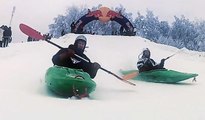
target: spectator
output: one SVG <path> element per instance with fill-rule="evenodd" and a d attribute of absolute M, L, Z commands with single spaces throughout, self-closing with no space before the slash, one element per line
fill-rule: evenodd
<path fill-rule="evenodd" d="M 0 28 L 0 47 L 2 47 L 3 35 L 4 30 L 3 29 L 4 26 L 2 25 Z"/>
<path fill-rule="evenodd" d="M 12 38 L 11 37 L 12 34 L 11 27 L 8 28 L 7 26 L 4 27 L 3 38 L 3 47 L 7 47 L 9 42 L 11 42 Z"/>

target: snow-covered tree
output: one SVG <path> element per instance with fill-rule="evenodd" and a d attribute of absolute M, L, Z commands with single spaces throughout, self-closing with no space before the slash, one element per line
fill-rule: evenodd
<path fill-rule="evenodd" d="M 84 7 L 83 8 L 79 8 L 75 6 L 73 6 L 68 8 L 67 8 L 65 16 L 63 15 L 58 15 L 58 16 L 54 18 L 54 23 L 49 25 L 49 29 L 51 34 L 53 34 L 53 37 L 60 37 L 61 35 L 62 30 L 63 30 L 67 33 L 71 31 L 71 30 L 70 26 L 72 22 L 76 21 L 82 16 L 87 13 L 87 11 L 88 9 Z"/>
<path fill-rule="evenodd" d="M 202 22 L 196 22 L 195 24 L 197 31 L 198 35 L 194 40 L 196 43 L 198 52 L 199 51 L 205 51 L 205 21 L 200 21 Z"/>
<path fill-rule="evenodd" d="M 197 32 L 193 23 L 188 20 L 190 19 L 186 19 L 182 14 L 181 18 L 179 18 L 175 16 L 175 21 L 173 23 L 172 29 L 170 33 L 170 34 L 173 40 L 178 41 L 177 43 L 176 41 L 176 46 L 180 48 L 185 47 L 192 50 L 196 49 L 195 46 L 196 43 L 195 43 L 194 39 L 198 36 Z"/>
<path fill-rule="evenodd" d="M 137 35 L 139 35 L 145 38 L 152 40 L 156 42 L 159 39 L 160 35 L 160 23 L 158 19 L 158 17 L 154 16 L 153 12 L 149 10 L 147 10 L 147 12 L 146 17 L 142 16 L 139 12 L 138 15 L 138 16 L 135 20 L 135 24 L 137 31 Z"/>
<path fill-rule="evenodd" d="M 58 17 L 54 18 L 54 24 L 49 25 L 49 27 L 50 31 L 49 32 L 54 36 L 52 37 L 57 37 L 61 36 L 61 32 L 66 26 L 66 17 L 62 15 L 58 15 Z"/>
<path fill-rule="evenodd" d="M 145 16 L 141 15 L 138 11 L 138 16 L 133 20 L 132 13 L 127 13 L 125 8 L 121 5 L 115 8 L 111 8 L 111 10 L 118 12 L 119 12 L 124 16 L 132 23 L 134 23 L 133 25 L 136 29 L 136 35 L 138 35 L 151 40 L 152 41 L 173 46 L 180 48 L 185 47 L 188 49 L 192 50 L 205 51 L 205 21 L 197 22 L 192 22 L 188 19 L 186 19 L 183 15 L 179 17 L 174 16 L 175 20 L 170 26 L 168 22 L 166 21 L 159 21 L 158 17 L 154 15 L 152 11 L 148 10 L 147 11 Z M 72 22 L 76 22 L 77 20 L 88 12 L 88 8 L 84 7 L 79 8 L 75 6 L 74 6 L 67 8 L 66 13 L 65 15 L 58 15 L 58 16 L 54 18 L 54 23 L 49 25 L 50 33 L 51 35 L 52 33 L 54 37 L 60 37 L 61 35 L 61 31 L 63 30 L 67 33 L 71 32 L 71 28 L 70 26 Z M 91 33 L 103 35 L 114 35 L 119 34 L 119 30 L 121 26 L 120 24 L 114 21 L 108 21 L 107 23 L 103 23 L 98 20 L 94 20 L 84 26 L 84 29 L 85 33 Z M 98 10 L 101 6 L 102 8 L 102 4 L 100 4 L 96 7 L 92 7 L 91 11 L 93 11 Z"/>
<path fill-rule="evenodd" d="M 169 37 L 170 27 L 168 22 L 166 21 L 161 21 L 159 25 L 159 29 L 161 36 L 166 37 L 164 38 L 168 38 Z"/>
<path fill-rule="evenodd" d="M 134 24 L 137 30 L 136 33 L 136 35 L 141 36 L 143 37 L 144 35 L 144 28 L 145 24 L 146 20 L 145 22 L 145 17 L 144 16 L 139 13 L 141 12 L 137 12 L 137 16 L 138 15 L 134 22 Z"/>

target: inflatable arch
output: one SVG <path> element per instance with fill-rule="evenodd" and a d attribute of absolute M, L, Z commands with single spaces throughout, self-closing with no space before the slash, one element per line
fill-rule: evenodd
<path fill-rule="evenodd" d="M 134 35 L 134 28 L 130 21 L 119 12 L 119 13 L 109 9 L 110 8 L 105 7 L 101 7 L 99 10 L 93 11 L 88 10 L 88 13 L 83 16 L 78 20 L 77 21 L 76 23 L 72 23 L 71 26 L 71 32 L 73 33 L 82 34 L 83 32 L 83 27 L 90 22 L 94 20 L 98 20 L 105 23 L 106 22 L 110 21 L 109 20 L 118 22 L 121 26 L 122 31 L 124 28 L 125 30 L 125 35 Z"/>

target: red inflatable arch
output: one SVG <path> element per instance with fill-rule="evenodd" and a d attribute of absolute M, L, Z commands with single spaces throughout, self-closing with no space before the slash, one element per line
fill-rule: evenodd
<path fill-rule="evenodd" d="M 110 8 L 104 7 L 102 7 L 98 10 L 92 11 L 88 10 L 88 13 L 83 16 L 78 20 L 77 21 L 73 26 L 72 28 L 71 26 L 71 31 L 74 33 L 80 34 L 83 33 L 83 27 L 90 22 L 94 20 L 98 20 L 104 23 L 105 23 L 111 20 L 111 21 L 115 21 L 119 23 L 126 31 L 126 35 L 134 35 L 134 28 L 130 21 L 120 13 L 109 9 Z"/>

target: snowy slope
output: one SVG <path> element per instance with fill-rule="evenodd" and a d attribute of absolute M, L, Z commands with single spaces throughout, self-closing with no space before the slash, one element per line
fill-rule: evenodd
<path fill-rule="evenodd" d="M 205 80 L 204 82 L 205 53 L 191 51 L 184 49 L 180 50 L 173 47 L 157 44 L 143 38 L 137 37 L 101 36 L 85 35 L 88 39 L 88 47 L 86 55 L 90 57 L 91 61 L 100 63 L 102 67 L 120 75 L 119 70 L 136 69 L 137 56 L 141 53 L 142 48 L 147 47 L 152 51 L 152 56 L 158 63 L 162 57 L 163 58 L 178 52 L 175 56 L 166 61 L 165 66 L 167 68 L 183 72 L 198 73 L 197 82 L 192 82 L 190 79 L 179 84 L 163 84 L 151 83 L 140 81 L 131 81 L 136 83 L 136 87 L 123 83 L 116 78 L 100 70 L 94 80 L 97 82 L 97 88 L 91 95 L 91 99 L 85 99 L 81 100 L 57 98 L 47 90 L 45 86 L 44 75 L 47 69 L 52 65 L 51 58 L 58 50 L 58 48 L 43 41 L 28 43 L 20 43 L 12 44 L 7 48 L 0 48 L 0 64 L 1 68 L 0 91 L 0 120 L 39 120 L 43 119 L 50 120 L 91 120 L 89 119 L 96 120 L 205 120 L 204 110 L 205 112 Z M 66 48 L 69 44 L 74 42 L 76 35 L 70 34 L 58 39 L 52 39 L 52 41 Z"/>

